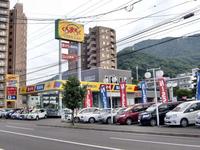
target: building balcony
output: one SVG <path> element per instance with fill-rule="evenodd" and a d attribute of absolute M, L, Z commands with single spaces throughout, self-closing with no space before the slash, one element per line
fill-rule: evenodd
<path fill-rule="evenodd" d="M 92 53 L 96 53 L 96 47 L 91 47 L 87 53 L 87 55 L 91 55 Z"/>
<path fill-rule="evenodd" d="M 0 15 L 6 15 L 7 16 L 8 15 L 8 11 L 6 10 L 0 10 Z"/>
<path fill-rule="evenodd" d="M 6 40 L 4 39 L 0 39 L 0 44 L 6 44 Z"/>
<path fill-rule="evenodd" d="M 1 17 L 0 20 L 0 22 L 6 22 L 7 23 L 8 22 L 8 18 L 5 18 Z"/>
<path fill-rule="evenodd" d="M 97 63 L 96 60 L 92 60 L 88 62 L 90 63 L 89 64 L 93 66 L 94 65 Z"/>
<path fill-rule="evenodd" d="M 7 29 L 6 26 L 6 24 L 0 23 L 0 29 Z"/>
<path fill-rule="evenodd" d="M 0 36 L 4 36 L 3 37 L 7 36 L 6 32 L 4 31 L 0 31 Z"/>
<path fill-rule="evenodd" d="M 5 52 L 6 50 L 6 46 L 4 46 L 0 45 L 0 51 L 1 51 Z"/>
<path fill-rule="evenodd" d="M 96 53 L 91 53 L 93 54 L 90 54 L 89 58 L 87 59 L 88 63 L 91 59 L 96 59 Z"/>
<path fill-rule="evenodd" d="M 0 7 L 3 8 L 9 8 L 9 7 L 8 3 L 5 3 L 1 2 Z"/>

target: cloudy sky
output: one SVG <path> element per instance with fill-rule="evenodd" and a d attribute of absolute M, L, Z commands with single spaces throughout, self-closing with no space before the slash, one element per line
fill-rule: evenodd
<path fill-rule="evenodd" d="M 198 33 L 200 28 L 199 19 L 200 0 L 122 0 L 72 0 L 11 0 L 10 6 L 12 9 L 17 1 L 23 4 L 25 13 L 28 18 L 28 41 L 27 45 L 28 61 L 28 83 L 35 83 L 51 77 L 49 75 L 58 73 L 58 66 L 48 68 L 48 66 L 58 63 L 58 41 L 54 39 L 54 19 L 60 18 L 64 19 L 74 18 L 72 21 L 84 24 L 86 34 L 90 27 L 99 26 L 103 26 L 110 27 L 116 30 L 118 44 L 117 45 L 117 51 L 119 51 L 125 47 L 146 39 L 152 39 L 170 36 L 186 36 L 190 34 Z M 194 11 L 195 16 L 188 19 L 183 19 L 183 16 Z M 119 9 L 120 8 L 125 8 L 105 15 L 95 17 L 95 15 Z M 120 42 L 121 40 L 131 36 L 132 34 L 133 38 Z M 78 17 L 82 17 L 84 16 L 92 16 L 85 19 L 77 19 Z M 67 69 L 66 62 L 62 67 L 63 71 Z M 44 67 L 49 69 L 40 69 L 43 67 Z M 33 80 L 36 78 L 40 78 L 41 79 Z M 139 2 L 133 5 L 131 5 L 136 2 Z"/>

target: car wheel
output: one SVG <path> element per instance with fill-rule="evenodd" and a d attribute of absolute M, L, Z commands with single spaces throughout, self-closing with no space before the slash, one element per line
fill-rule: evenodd
<path fill-rule="evenodd" d="M 127 126 L 128 125 L 131 125 L 132 123 L 132 121 L 129 117 L 126 121 Z"/>
<path fill-rule="evenodd" d="M 151 126 L 155 126 L 157 124 L 155 119 L 151 119 L 150 124 Z"/>
<path fill-rule="evenodd" d="M 110 117 L 108 118 L 107 119 L 106 123 L 109 124 L 111 124 L 111 118 Z"/>
<path fill-rule="evenodd" d="M 44 117 L 46 120 L 47 116 L 47 115 L 45 115 Z"/>
<path fill-rule="evenodd" d="M 75 117 L 74 120 L 75 123 L 81 122 L 80 121 L 79 117 Z"/>
<path fill-rule="evenodd" d="M 91 117 L 93 118 L 89 118 L 89 123 L 95 123 L 95 118 Z"/>
<path fill-rule="evenodd" d="M 182 119 L 180 123 L 181 126 L 183 127 L 187 127 L 188 125 L 188 120 L 186 119 Z"/>
<path fill-rule="evenodd" d="M 39 120 L 39 118 L 40 117 L 36 116 L 36 120 Z"/>

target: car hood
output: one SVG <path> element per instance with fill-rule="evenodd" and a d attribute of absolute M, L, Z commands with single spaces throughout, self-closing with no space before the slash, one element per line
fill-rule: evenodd
<path fill-rule="evenodd" d="M 175 112 L 171 111 L 167 113 L 166 112 L 166 116 L 171 116 L 175 114 L 177 115 L 182 114 L 184 113 L 180 112 Z"/>

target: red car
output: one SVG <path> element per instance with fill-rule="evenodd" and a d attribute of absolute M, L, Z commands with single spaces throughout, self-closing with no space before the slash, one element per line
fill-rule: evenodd
<path fill-rule="evenodd" d="M 143 104 L 143 103 L 141 104 L 136 104 L 126 109 L 124 113 L 118 116 L 117 116 L 116 120 L 117 124 L 124 124 L 131 125 L 133 123 L 137 123 L 138 121 L 138 116 L 140 112 L 145 111 L 148 107 L 152 105 L 154 103 L 149 103 Z"/>

